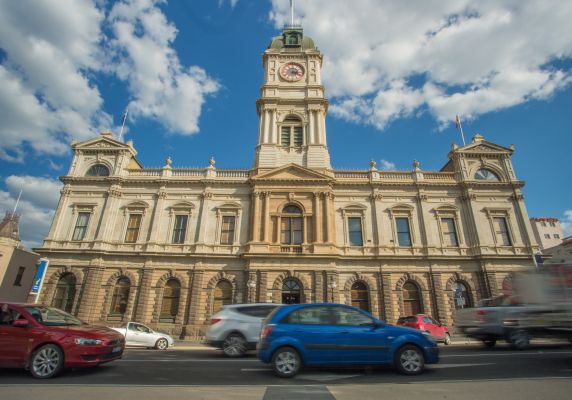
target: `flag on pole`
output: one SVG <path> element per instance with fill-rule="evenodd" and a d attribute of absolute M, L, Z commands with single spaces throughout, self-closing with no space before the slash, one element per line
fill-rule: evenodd
<path fill-rule="evenodd" d="M 456 114 L 456 122 L 455 120 L 456 125 L 456 129 L 457 129 L 460 131 L 462 139 L 463 145 L 464 146 L 466 145 L 463 131 L 461 123 L 461 120 L 458 114 Z"/>
<path fill-rule="evenodd" d="M 456 129 L 459 129 L 461 125 L 460 119 L 458 113 L 456 116 Z"/>

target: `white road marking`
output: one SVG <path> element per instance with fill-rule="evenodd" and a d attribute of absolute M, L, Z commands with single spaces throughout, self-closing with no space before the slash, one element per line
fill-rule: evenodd
<path fill-rule="evenodd" d="M 536 355 L 540 355 L 545 356 L 549 354 L 558 354 L 567 355 L 572 354 L 572 351 L 546 351 L 526 352 L 514 351 L 516 352 L 496 353 L 489 353 L 467 354 L 460 354 L 444 355 L 440 355 L 440 358 L 466 357 L 492 357 L 509 356 Z"/>
<path fill-rule="evenodd" d="M 343 379 L 359 377 L 363 376 L 363 374 L 348 375 L 328 374 L 299 374 L 293 379 L 299 379 L 319 381 L 321 382 L 328 381 Z"/>
<path fill-rule="evenodd" d="M 489 365 L 494 365 L 494 363 L 470 363 L 468 364 L 432 364 L 427 366 L 428 368 L 435 369 L 453 368 L 464 367 L 480 366 Z"/>
<path fill-rule="evenodd" d="M 269 368 L 242 368 L 241 371 L 244 372 L 250 372 L 267 371 L 271 371 L 271 369 Z"/>

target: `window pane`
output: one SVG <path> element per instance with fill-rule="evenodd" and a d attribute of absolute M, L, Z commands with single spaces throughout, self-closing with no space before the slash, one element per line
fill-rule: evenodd
<path fill-rule="evenodd" d="M 291 243 L 294 244 L 301 244 L 302 242 L 302 218 L 291 218 L 292 235 L 292 239 Z"/>
<path fill-rule="evenodd" d="M 129 217 L 128 226 L 126 234 L 125 242 L 130 243 L 135 243 L 137 240 L 140 226 L 141 218 L 141 214 L 131 214 Z"/>
<path fill-rule="evenodd" d="M 348 218 L 349 240 L 351 246 L 363 246 L 362 228 L 361 223 L 361 218 L 357 217 Z"/>
<path fill-rule="evenodd" d="M 302 127 L 298 127 L 298 126 L 293 128 L 294 132 L 294 145 L 297 146 L 301 146 L 303 143 L 303 132 Z"/>
<path fill-rule="evenodd" d="M 294 324 L 308 324 L 315 325 L 317 324 L 328 325 L 332 324 L 330 310 L 326 307 L 308 307 L 306 308 L 298 309 L 289 314 L 287 318 L 287 323 Z"/>
<path fill-rule="evenodd" d="M 493 219 L 493 223 L 497 240 L 497 244 L 504 246 L 510 246 L 511 244 L 510 238 L 508 233 L 508 229 L 505 217 L 496 217 Z"/>
<path fill-rule="evenodd" d="M 281 221 L 281 243 L 286 244 L 290 244 L 291 242 L 290 235 L 291 237 L 290 224 L 290 218 L 282 218 Z"/>
<path fill-rule="evenodd" d="M 115 285 L 111 305 L 110 314 L 125 314 L 128 302 L 130 290 L 130 283 L 129 279 L 125 278 L 120 278 Z"/>
<path fill-rule="evenodd" d="M 235 220 L 235 216 L 223 216 L 221 236 L 221 244 L 233 244 L 234 238 Z"/>
<path fill-rule="evenodd" d="M 180 290 L 180 283 L 175 279 L 170 279 L 166 284 L 164 290 L 160 318 L 166 320 L 174 321 L 178 311 L 179 306 Z"/>
<path fill-rule="evenodd" d="M 345 325 L 360 326 L 369 325 L 373 324 L 373 320 L 369 317 L 355 310 L 342 308 L 335 308 L 333 311 L 334 323 L 338 325 Z"/>
<path fill-rule="evenodd" d="M 456 232 L 456 228 L 454 218 L 441 218 L 441 224 L 444 242 L 445 246 L 458 246 L 458 241 Z"/>
<path fill-rule="evenodd" d="M 177 215 L 175 218 L 175 224 L 173 236 L 173 243 L 180 244 L 184 243 L 186 235 L 186 231 L 188 218 L 188 215 Z"/>
<path fill-rule="evenodd" d="M 409 222 L 408 218 L 396 218 L 396 224 L 398 240 L 398 246 L 411 246 L 411 240 Z"/>
<path fill-rule="evenodd" d="M 76 224 L 72 238 L 72 240 L 83 240 L 85 237 L 86 232 L 90 214 L 89 212 L 80 212 L 78 215 L 77 219 Z"/>
<path fill-rule="evenodd" d="M 290 127 L 282 127 L 281 140 L 282 147 L 283 146 L 290 146 Z"/>

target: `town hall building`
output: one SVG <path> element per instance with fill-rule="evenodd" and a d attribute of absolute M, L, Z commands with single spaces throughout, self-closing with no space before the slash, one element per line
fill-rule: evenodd
<path fill-rule="evenodd" d="M 132 141 L 120 142 L 108 132 L 85 142 L 72 142 L 73 158 L 68 174 L 60 178 L 64 185 L 51 228 L 38 253 L 50 261 L 39 302 L 60 307 L 89 322 L 113 325 L 132 319 L 186 338 L 202 338 L 212 314 L 226 304 L 262 302 L 281 303 L 334 302 L 355 305 L 392 324 L 401 316 L 424 312 L 450 326 L 457 308 L 473 306 L 478 300 L 499 294 L 509 274 L 533 266 L 532 256 L 538 251 L 521 191 L 524 182 L 518 179 L 510 160 L 515 148 L 491 143 L 478 133 L 465 147 L 451 146 L 446 164 L 438 171 L 425 171 L 415 160 L 410 171 L 380 171 L 373 160 L 364 170 L 336 170 L 331 167 L 325 120 L 328 107 L 321 76 L 323 56 L 300 26 L 288 26 L 273 39 L 263 55 L 264 81 L 256 107 L 259 119 L 258 139 L 252 169 L 218 170 L 213 159 L 205 169 L 176 169 L 169 158 L 161 169 L 145 168 L 139 161 Z"/>

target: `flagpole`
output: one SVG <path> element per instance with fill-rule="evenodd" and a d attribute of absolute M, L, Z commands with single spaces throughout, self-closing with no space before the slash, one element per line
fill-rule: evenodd
<path fill-rule="evenodd" d="M 461 133 L 463 145 L 464 147 L 466 144 L 463 131 L 462 126 L 461 120 L 458 114 L 456 116 L 456 122 Z"/>
<path fill-rule="evenodd" d="M 293 0 L 290 0 L 291 14 L 291 26 L 294 26 L 294 9 Z"/>
<path fill-rule="evenodd" d="M 14 207 L 13 214 L 14 215 L 15 215 L 19 202 L 20 201 L 21 195 L 23 191 L 23 189 L 21 189 L 18 196 L 17 200 Z"/>
<path fill-rule="evenodd" d="M 128 112 L 128 109 L 126 108 L 125 112 L 124 112 L 122 124 L 119 136 L 119 141 L 123 142 L 123 132 L 127 116 Z"/>

